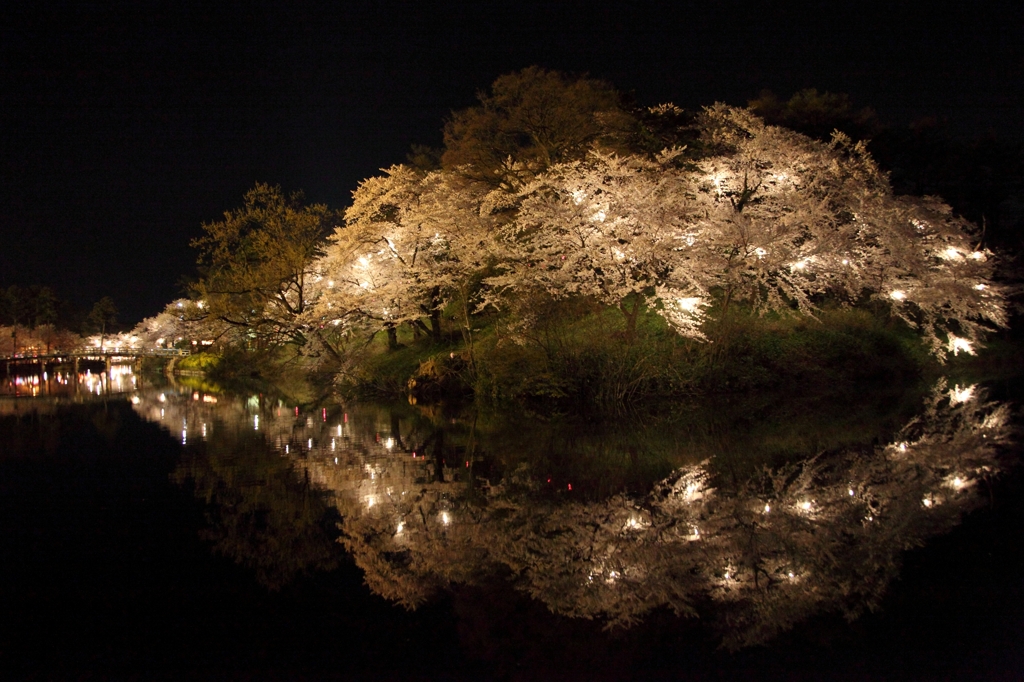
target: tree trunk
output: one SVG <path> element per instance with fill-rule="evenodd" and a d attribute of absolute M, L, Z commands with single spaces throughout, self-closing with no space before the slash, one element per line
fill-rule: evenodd
<path fill-rule="evenodd" d="M 431 333 L 432 338 L 435 343 L 440 343 L 442 334 L 441 330 L 440 309 L 440 288 L 436 285 L 431 291 L 430 315 Z"/>
<path fill-rule="evenodd" d="M 341 355 L 324 336 L 319 330 L 314 330 L 314 332 L 324 348 L 336 361 L 340 362 L 342 359 Z"/>
<path fill-rule="evenodd" d="M 624 301 L 620 303 L 619 308 L 626 318 L 626 323 L 625 338 L 629 343 L 634 339 L 636 323 L 641 304 L 641 300 L 638 295 L 634 300 L 632 310 L 629 309 Z"/>
<path fill-rule="evenodd" d="M 388 343 L 388 350 L 391 351 L 397 350 L 399 346 L 397 338 L 397 328 L 393 324 L 389 324 L 386 328 L 387 339 Z"/>

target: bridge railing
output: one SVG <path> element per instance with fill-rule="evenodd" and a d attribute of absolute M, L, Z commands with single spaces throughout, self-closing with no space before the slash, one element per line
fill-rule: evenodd
<path fill-rule="evenodd" d="M 32 352 L 13 354 L 0 354 L 0 361 L 26 361 L 45 360 L 103 358 L 116 357 L 185 357 L 191 354 L 190 350 L 184 349 L 119 349 L 79 349 L 68 351 L 56 351 L 48 353 L 36 353 Z"/>

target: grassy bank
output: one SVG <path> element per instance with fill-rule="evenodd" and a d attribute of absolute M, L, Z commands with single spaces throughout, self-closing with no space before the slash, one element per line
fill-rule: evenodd
<path fill-rule="evenodd" d="M 707 342 L 682 338 L 667 327 L 663 319 L 652 311 L 642 312 L 633 335 L 628 333 L 619 311 L 577 301 L 539 310 L 527 333 L 518 332 L 507 320 L 487 320 L 471 337 L 451 330 L 440 343 L 402 328 L 399 349 L 388 350 L 383 334 L 346 359 L 336 375 L 336 388 L 351 394 L 395 397 L 407 394 L 420 401 L 468 395 L 494 403 L 550 403 L 610 405 L 673 397 L 721 394 L 771 389 L 814 392 L 858 382 L 903 383 L 934 371 L 938 366 L 913 331 L 901 323 L 875 316 L 870 311 L 838 308 L 824 311 L 815 319 L 784 315 L 759 315 L 737 308 L 707 326 Z"/>

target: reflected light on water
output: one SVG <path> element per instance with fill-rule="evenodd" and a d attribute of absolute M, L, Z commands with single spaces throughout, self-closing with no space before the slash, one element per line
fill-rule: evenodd
<path fill-rule="evenodd" d="M 353 406 L 352 423 L 329 425 L 323 420 L 295 420 L 287 408 L 282 416 L 224 397 L 216 404 L 169 394 L 163 403 L 144 393 L 136 408 L 145 417 L 164 404 L 173 418 L 216 422 L 221 432 L 259 430 L 261 442 L 305 483 L 322 492 L 339 513 L 342 540 L 373 590 L 404 605 L 419 605 L 444 586 L 471 582 L 478 573 L 510 572 L 518 577 L 516 586 L 557 613 L 627 626 L 660 607 L 690 613 L 700 603 L 701 618 L 716 619 L 716 605 L 727 604 L 730 621 L 722 637 L 743 644 L 757 643 L 824 609 L 855 612 L 864 602 L 875 603 L 893 576 L 906 545 L 951 529 L 978 501 L 976 481 L 998 469 L 994 453 L 1008 437 L 1007 407 L 985 403 L 984 390 L 973 386 L 967 400 L 954 400 L 946 384 L 936 388 L 922 412 L 884 445 L 853 448 L 793 462 L 787 470 L 768 470 L 734 483 L 735 474 L 722 475 L 714 459 L 686 464 L 684 460 L 646 491 L 595 496 L 575 468 L 570 473 L 578 491 L 569 495 L 568 475 L 555 476 L 555 485 L 543 486 L 552 469 L 531 468 L 530 454 L 521 461 L 501 461 L 489 454 L 494 442 L 471 432 L 467 422 L 428 414 L 420 421 L 382 409 Z M 879 559 L 865 567 L 865 552 Z"/>

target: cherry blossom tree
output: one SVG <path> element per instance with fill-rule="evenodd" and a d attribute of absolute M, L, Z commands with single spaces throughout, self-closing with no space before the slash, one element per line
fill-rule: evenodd
<path fill-rule="evenodd" d="M 951 351 L 970 350 L 987 325 L 1006 326 L 1000 290 L 992 284 L 992 253 L 971 246 L 969 224 L 951 215 L 949 208 L 936 199 L 894 197 L 887 181 L 861 143 L 854 144 L 840 133 L 827 146 L 797 133 L 767 125 L 749 111 L 717 105 L 706 110 L 702 123 L 705 145 L 719 152 L 696 163 L 696 197 L 702 206 L 699 222 L 704 224 L 701 259 L 705 264 L 706 286 L 722 293 L 724 310 L 735 296 L 746 299 L 761 309 L 785 310 L 791 307 L 813 316 L 818 298 L 828 296 L 854 304 L 869 296 L 889 306 L 894 314 L 921 331 L 937 355 L 948 345 Z"/>
<path fill-rule="evenodd" d="M 634 334 L 637 317 L 647 298 L 660 300 L 665 317 L 684 335 L 701 337 L 700 324 L 708 292 L 696 270 L 702 265 L 693 259 L 697 237 L 701 228 L 693 214 L 695 208 L 687 174 L 673 167 L 680 150 L 668 150 L 653 160 L 592 151 L 585 160 L 556 165 L 522 190 L 517 218 L 503 231 L 507 248 L 506 272 L 489 280 L 490 285 L 507 294 L 537 288 L 557 297 L 586 296 L 623 311 L 627 335 Z"/>
<path fill-rule="evenodd" d="M 454 300 L 462 299 L 463 326 L 469 328 L 469 288 L 472 277 L 487 267 L 490 257 L 490 231 L 496 219 L 484 204 L 489 188 L 449 172 L 420 173 L 406 166 L 394 166 L 380 176 L 364 181 L 353 195 L 353 205 L 346 213 L 346 226 L 335 231 L 324 257 L 317 262 L 321 292 L 316 313 L 332 323 L 335 319 L 372 320 L 387 329 L 393 346 L 397 326 L 406 321 L 427 330 L 436 341 L 441 337 L 441 311 Z"/>
<path fill-rule="evenodd" d="M 131 333 L 139 339 L 144 348 L 168 347 L 182 341 L 189 343 L 202 340 L 224 341 L 229 343 L 240 341 L 235 333 L 235 328 L 207 314 L 205 301 L 195 301 L 187 299 L 179 299 L 168 304 L 163 311 L 152 317 L 146 318 L 133 328 Z"/>
<path fill-rule="evenodd" d="M 684 336 L 703 338 L 704 309 L 717 300 L 721 316 L 728 314 L 731 302 L 741 298 L 760 311 L 795 311 L 813 317 L 823 299 L 854 305 L 872 297 L 921 332 L 935 353 L 969 351 L 988 327 L 1006 325 L 1000 289 L 991 282 L 993 254 L 970 245 L 970 226 L 937 200 L 896 197 L 863 146 L 838 133 L 829 145 L 763 122 L 748 111 L 719 105 L 707 109 L 700 121 L 703 147 L 711 153 L 691 164 L 679 164 L 681 149 L 666 150 L 653 159 L 592 152 L 586 159 L 552 166 L 518 194 L 516 219 L 504 230 L 506 272 L 488 281 L 497 290 L 490 300 L 501 306 L 501 296 L 538 288 L 553 297 L 586 296 L 620 309 L 626 317 L 627 335 L 632 335 L 641 305 L 646 302 Z"/>

